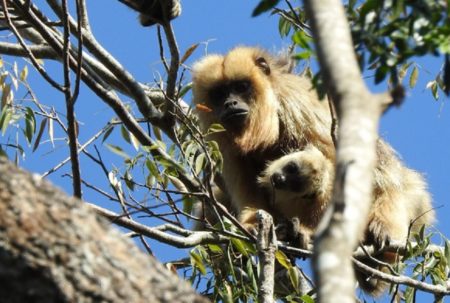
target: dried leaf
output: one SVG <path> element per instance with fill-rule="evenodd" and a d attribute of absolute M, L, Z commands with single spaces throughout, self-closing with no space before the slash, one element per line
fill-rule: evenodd
<path fill-rule="evenodd" d="M 196 108 L 199 110 L 207 113 L 212 112 L 212 109 L 207 106 L 203 104 L 198 104 L 197 103 Z"/>
<path fill-rule="evenodd" d="M 197 43 L 192 45 L 191 45 L 186 51 L 182 57 L 180 61 L 180 64 L 183 64 L 193 53 L 197 48 L 199 45 L 199 43 Z"/>

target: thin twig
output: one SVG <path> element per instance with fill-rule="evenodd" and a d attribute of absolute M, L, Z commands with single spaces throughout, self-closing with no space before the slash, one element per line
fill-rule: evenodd
<path fill-rule="evenodd" d="M 64 88 L 58 83 L 49 76 L 37 61 L 30 49 L 28 47 L 18 31 L 11 20 L 8 10 L 7 0 L 2 0 L 3 7 L 3 11 L 9 27 L 16 37 L 19 43 L 24 50 L 25 50 L 33 65 L 38 71 L 45 80 L 50 83 L 53 87 L 59 91 L 63 92 Z"/>
<path fill-rule="evenodd" d="M 67 0 L 62 0 L 63 18 L 62 17 L 63 24 L 63 61 L 64 83 L 64 91 L 67 115 L 68 132 L 70 156 L 72 167 L 72 173 L 73 177 L 72 181 L 73 185 L 74 196 L 80 199 L 82 198 L 81 181 L 81 177 L 79 161 L 77 149 L 78 142 L 77 141 L 77 128 L 75 116 L 74 105 L 76 98 L 72 95 L 71 90 L 70 67 L 70 33 L 68 23 L 69 14 L 68 9 Z"/>

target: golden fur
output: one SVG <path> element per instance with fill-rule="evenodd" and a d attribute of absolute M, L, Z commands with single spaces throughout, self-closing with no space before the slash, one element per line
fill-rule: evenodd
<path fill-rule="evenodd" d="M 330 135 L 330 117 L 327 113 L 328 105 L 319 101 L 308 79 L 299 77 L 284 71 L 284 67 L 274 58 L 262 50 L 255 48 L 237 47 L 225 56 L 211 55 L 204 58 L 195 64 L 193 68 L 193 87 L 194 103 L 209 106 L 214 101 L 209 98 L 209 90 L 221 83 L 245 78 L 251 81 L 255 92 L 248 102 L 250 106 L 250 112 L 244 128 L 241 133 L 222 132 L 212 135 L 210 139 L 217 141 L 224 158 L 223 177 L 233 205 L 240 215 L 240 219 L 243 224 L 250 227 L 254 224 L 254 210 L 261 208 L 271 211 L 265 196 L 257 183 L 257 177 L 262 171 L 268 161 L 274 160 L 291 151 L 303 149 L 309 142 L 314 142 L 318 149 L 332 161 L 334 156 L 334 149 Z M 205 131 L 214 123 L 220 123 L 217 114 L 213 111 L 198 111 L 201 127 Z M 261 57 L 265 58 L 271 70 L 270 75 L 266 75 L 254 62 Z"/>
<path fill-rule="evenodd" d="M 197 112 L 204 132 L 214 123 L 220 123 L 220 110 L 215 107 L 209 91 L 221 84 L 246 79 L 252 84 L 252 95 L 245 101 L 250 108 L 244 126 L 237 131 L 227 131 L 211 135 L 210 139 L 217 141 L 224 158 L 223 179 L 233 207 L 239 214 L 239 220 L 247 229 L 253 229 L 255 222 L 255 210 L 260 208 L 268 210 L 274 215 L 290 219 L 296 217 L 307 231 L 314 231 L 331 198 L 334 173 L 335 150 L 331 135 L 331 117 L 327 102 L 319 100 L 308 79 L 288 73 L 278 59 L 257 48 L 237 47 L 225 55 L 209 55 L 193 66 L 193 87 L 194 103 L 203 105 L 214 110 Z M 414 228 L 431 223 L 434 218 L 430 197 L 427 191 L 425 182 L 420 174 L 404 166 L 390 147 L 380 139 L 377 146 L 378 163 L 375 170 L 374 195 L 364 242 L 382 245 L 390 240 L 406 240 L 410 223 L 414 221 Z M 297 164 L 303 184 L 301 188 L 274 189 L 271 177 L 282 169 L 289 161 Z M 361 285 L 368 291 L 375 292 L 379 286 L 375 285 Z M 258 64 L 261 60 L 268 65 L 269 72 Z"/>

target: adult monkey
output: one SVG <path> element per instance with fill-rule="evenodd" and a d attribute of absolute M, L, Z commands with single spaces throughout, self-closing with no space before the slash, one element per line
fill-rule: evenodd
<path fill-rule="evenodd" d="M 177 17 L 181 14 L 181 5 L 180 0 L 118 0 L 134 10 L 140 13 L 139 16 L 140 22 L 142 26 L 151 26 L 155 24 L 163 24 L 170 21 Z"/>
<path fill-rule="evenodd" d="M 211 139 L 217 141 L 224 158 L 223 177 L 227 192 L 233 206 L 238 213 L 240 222 L 249 230 L 255 229 L 256 219 L 256 209 L 264 208 L 276 216 L 299 219 L 300 233 L 308 235 L 314 231 L 331 199 L 335 151 L 331 133 L 331 117 L 327 102 L 321 102 L 313 91 L 309 80 L 289 73 L 282 61 L 257 48 L 237 47 L 224 56 L 209 55 L 193 66 L 193 93 L 202 129 L 206 131 L 213 123 L 221 123 L 227 131 L 212 134 Z M 363 241 L 380 247 L 392 240 L 406 241 L 411 221 L 415 222 L 414 228 L 431 223 L 434 218 L 430 197 L 426 189 L 426 185 L 421 175 L 403 165 L 394 152 L 386 143 L 379 139 L 377 146 L 377 163 L 374 173 L 375 177 L 372 206 L 366 232 Z M 383 289 L 382 283 L 362 275 L 358 278 L 365 291 L 375 294 Z M 386 253 L 380 257 L 385 261 L 394 262 L 395 254 Z M 304 237 L 302 245 L 309 237 Z"/>
<path fill-rule="evenodd" d="M 273 214 L 275 210 L 270 207 L 268 198 L 258 185 L 257 178 L 265 168 L 267 163 L 293 151 L 301 150 L 311 143 L 316 147 L 327 161 L 334 164 L 334 148 L 330 132 L 331 121 L 327 103 L 319 101 L 308 79 L 296 76 L 288 72 L 285 60 L 275 58 L 258 48 L 237 47 L 225 56 L 215 55 L 208 56 L 196 63 L 193 68 L 193 91 L 194 101 L 197 105 L 201 127 L 206 131 L 213 123 L 221 123 L 227 131 L 213 134 L 210 139 L 217 141 L 224 158 L 223 179 L 232 204 L 239 214 L 239 219 L 246 229 L 252 230 L 256 223 L 255 210 L 261 208 L 267 210 Z"/>

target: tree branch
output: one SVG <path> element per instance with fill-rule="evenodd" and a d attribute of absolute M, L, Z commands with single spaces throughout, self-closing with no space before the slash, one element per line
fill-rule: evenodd
<path fill-rule="evenodd" d="M 194 232 L 185 230 L 182 233 L 180 228 L 171 227 L 165 226 L 164 230 L 170 229 L 172 232 L 176 232 L 184 237 L 174 236 L 166 233 L 158 228 L 152 228 L 138 223 L 123 216 L 121 216 L 113 212 L 92 204 L 87 204 L 99 214 L 116 224 L 138 233 L 166 244 L 168 244 L 178 248 L 187 248 L 202 244 L 213 244 L 228 243 L 229 238 L 213 232 L 198 231 Z"/>
<path fill-rule="evenodd" d="M 328 90 L 336 106 L 339 124 L 336 157 L 337 168 L 332 202 L 320 224 L 316 235 L 313 265 L 318 288 L 318 302 L 354 302 L 354 290 L 355 280 L 351 257 L 365 228 L 365 224 L 372 198 L 372 174 L 376 159 L 375 148 L 377 137 L 378 120 L 381 113 L 381 103 L 378 97 L 370 94 L 363 81 L 356 58 L 349 28 L 342 3 L 337 0 L 306 0 L 305 5 L 311 21 L 320 64 Z"/>
<path fill-rule="evenodd" d="M 263 210 L 258 210 L 257 212 L 258 228 L 257 245 L 259 260 L 260 272 L 258 284 L 258 291 L 259 289 L 258 297 L 260 303 L 274 303 L 274 291 L 275 259 L 275 253 L 277 249 L 277 243 L 272 215 Z"/>

